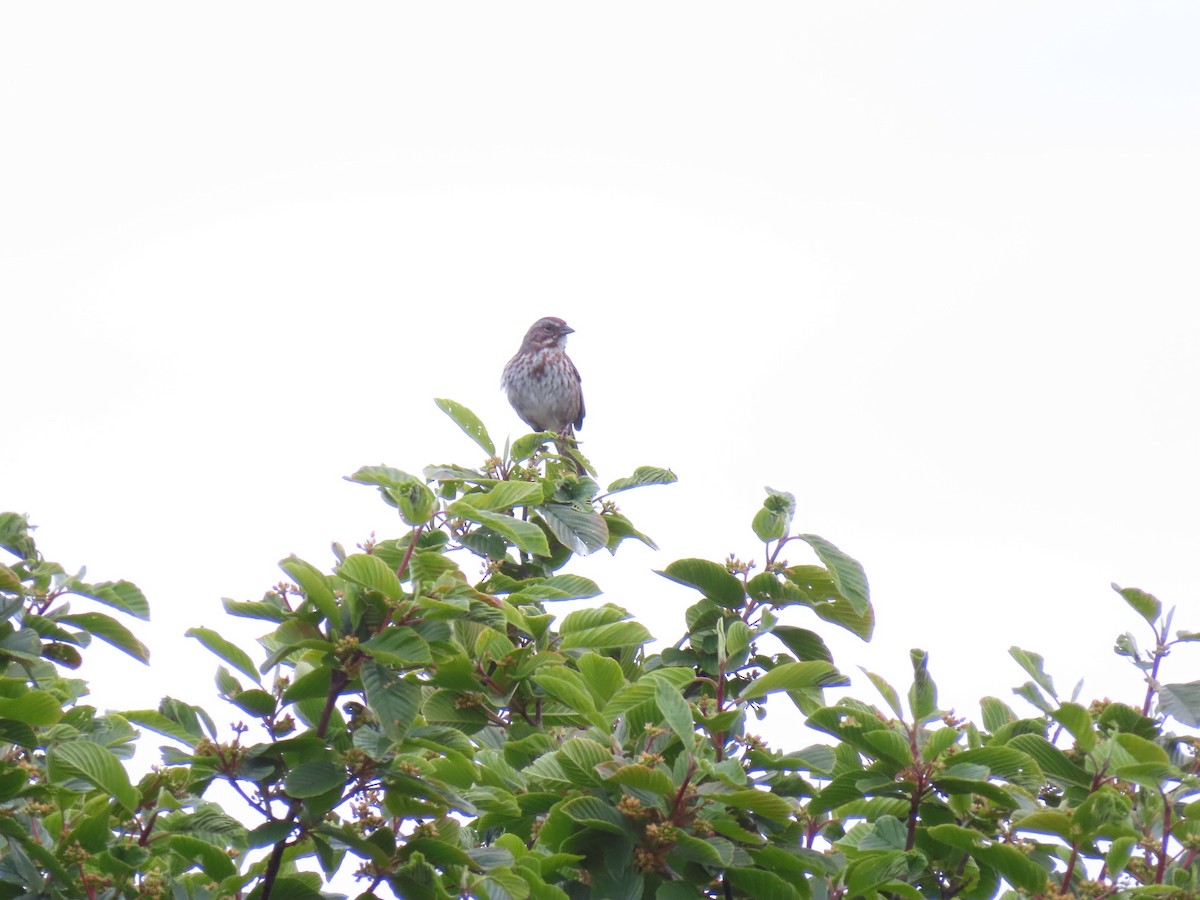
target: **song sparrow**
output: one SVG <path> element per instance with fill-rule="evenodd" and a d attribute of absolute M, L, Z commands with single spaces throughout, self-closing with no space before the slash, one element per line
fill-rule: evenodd
<path fill-rule="evenodd" d="M 558 433 L 566 439 L 558 444 L 562 456 L 573 443 L 574 431 L 581 427 L 585 411 L 578 370 L 565 352 L 566 337 L 574 331 L 559 317 L 545 317 L 534 323 L 525 335 L 519 351 L 505 366 L 501 383 L 510 403 L 521 419 L 533 429 Z M 576 459 L 576 467 L 582 472 L 582 467 Z"/>

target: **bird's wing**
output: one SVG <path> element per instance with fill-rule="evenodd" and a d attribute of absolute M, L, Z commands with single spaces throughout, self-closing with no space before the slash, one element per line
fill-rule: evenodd
<path fill-rule="evenodd" d="M 582 390 L 580 385 L 582 380 L 577 368 L 568 356 L 567 360 L 572 374 L 574 378 L 579 400 L 579 412 L 573 424 L 575 429 L 580 429 L 586 412 Z"/>

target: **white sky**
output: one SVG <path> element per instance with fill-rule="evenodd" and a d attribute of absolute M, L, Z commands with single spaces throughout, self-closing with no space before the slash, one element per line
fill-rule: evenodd
<path fill-rule="evenodd" d="M 1108 583 L 1138 585 L 1181 607 L 1176 624 L 1200 630 L 1195 553 L 1199 532 L 1196 257 L 1200 234 L 1200 8 L 1188 3 L 687 4 L 7 4 L 0 8 L 0 287 L 7 430 L 0 448 L 0 507 L 30 513 L 47 557 L 141 585 L 153 605 L 151 670 L 100 647 L 85 670 L 99 707 L 148 707 L 166 692 L 238 718 L 213 699 L 216 661 L 181 633 L 201 623 L 244 637 L 265 630 L 223 618 L 220 596 L 253 599 L 282 576 L 274 563 L 293 551 L 325 568 L 329 542 L 399 535 L 403 527 L 371 490 L 340 480 L 362 464 L 478 463 L 480 455 L 431 402 L 446 395 L 476 410 L 499 441 L 524 430 L 499 391 L 499 373 L 531 321 L 545 314 L 567 319 L 590 411 L 581 436 L 604 484 L 643 463 L 673 467 L 681 483 L 625 495 L 624 510 L 663 547 L 597 555 L 574 566 L 671 642 L 694 595 L 650 573 L 679 557 L 762 556 L 748 524 L 768 484 L 799 496 L 798 528 L 825 536 L 865 564 L 879 621 L 871 646 L 821 625 L 860 697 L 875 700 L 860 663 L 907 688 L 909 647 L 927 648 L 944 703 L 977 718 L 980 695 L 1003 696 L 1025 677 L 1005 653 L 1013 642 L 1045 655 L 1064 695 L 1085 674 L 1085 695 L 1139 700 L 1143 688 L 1109 651 L 1113 636 L 1138 624 Z M 1163 669 L 1168 681 L 1197 678 L 1197 655 L 1180 652 Z M 786 748 L 810 741 L 778 724 L 770 735 Z"/>

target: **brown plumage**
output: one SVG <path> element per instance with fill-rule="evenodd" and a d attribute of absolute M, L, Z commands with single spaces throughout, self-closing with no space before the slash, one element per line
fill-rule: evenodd
<path fill-rule="evenodd" d="M 578 370 L 565 352 L 566 337 L 574 331 L 561 318 L 545 317 L 534 323 L 526 333 L 519 351 L 505 366 L 501 382 L 511 405 L 523 421 L 535 430 L 554 432 L 570 439 L 581 426 L 585 415 L 585 409 Z M 571 439 L 559 445 L 561 452 L 574 443 Z"/>

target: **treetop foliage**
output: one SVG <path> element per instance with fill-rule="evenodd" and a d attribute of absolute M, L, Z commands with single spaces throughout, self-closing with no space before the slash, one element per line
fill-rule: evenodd
<path fill-rule="evenodd" d="M 216 699 L 163 699 L 156 709 L 101 711 L 85 703 L 87 684 L 71 675 L 94 637 L 149 665 L 149 653 L 125 622 L 148 617 L 147 598 L 129 581 L 89 583 L 40 556 L 25 516 L 0 513 L 0 544 L 13 559 L 0 566 L 0 898 L 317 898 L 354 879 L 358 896 L 487 900 L 795 898 L 1190 897 L 1200 896 L 1200 811 L 1196 741 L 1168 727 L 1200 725 L 1200 683 L 1163 683 L 1159 670 L 1171 648 L 1200 634 L 1175 631 L 1156 597 L 1135 588 L 1114 587 L 1149 632 L 1147 651 L 1128 632 L 1117 639 L 1115 652 L 1146 673 L 1147 694 L 1131 704 L 1060 697 L 1040 655 L 1014 647 L 1011 654 L 1030 679 L 1014 691 L 1035 710 L 1025 716 L 997 697 L 983 698 L 979 723 L 942 711 L 926 652 L 912 650 L 912 681 L 903 694 L 878 675 L 861 670 L 881 703 L 825 695 L 851 681 L 835 664 L 821 631 L 836 626 L 869 641 L 876 625 L 866 575 L 857 561 L 825 538 L 794 530 L 795 498 L 771 487 L 749 526 L 758 543 L 757 559 L 676 559 L 658 573 L 695 591 L 678 635 L 660 641 L 592 580 L 567 572 L 571 557 L 638 541 L 655 546 L 616 505 L 620 492 L 674 482 L 670 470 L 646 466 L 601 488 L 592 467 L 547 452 L 548 434 L 527 434 L 499 452 L 481 421 L 461 404 L 441 399 L 437 404 L 488 456 L 481 466 L 437 465 L 414 474 L 383 465 L 361 467 L 348 480 L 374 489 L 399 515 L 396 535 L 365 541 L 351 553 L 335 543 L 329 570 L 291 555 L 279 564 L 286 577 L 257 601 L 225 600 L 226 613 L 263 624 L 257 647 L 240 647 L 212 626 L 188 630 L 216 659 Z M 769 747 L 751 728 L 781 702 L 799 709 L 811 733 L 788 747 Z M 154 770 L 134 781 L 126 764 L 145 731 L 169 739 Z M 804 564 L 783 559 L 787 545 L 806 548 Z M 560 615 L 562 600 L 596 601 Z M 232 705 L 240 724 L 221 731 Z"/>

